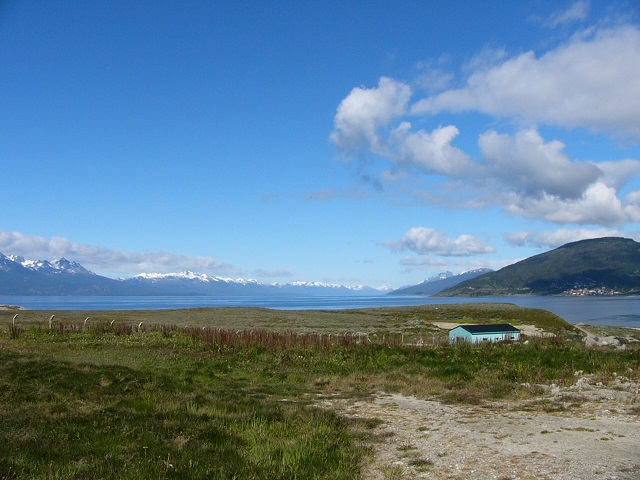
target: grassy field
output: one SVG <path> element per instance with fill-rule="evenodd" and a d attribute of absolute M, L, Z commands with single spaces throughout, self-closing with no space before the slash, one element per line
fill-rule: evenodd
<path fill-rule="evenodd" d="M 529 396 L 536 384 L 571 382 L 577 370 L 602 376 L 604 382 L 616 371 L 638 377 L 640 354 L 638 350 L 586 349 L 577 341 L 572 327 L 550 313 L 507 305 L 483 304 L 331 311 L 277 311 L 241 308 L 162 311 L 86 312 L 0 311 L 0 479 L 125 479 L 157 478 L 206 479 L 356 479 L 375 439 L 374 430 L 378 419 L 347 420 L 314 405 L 327 396 L 363 397 L 379 391 L 398 392 L 449 402 L 481 403 L 490 399 Z M 446 333 L 431 325 L 433 321 L 534 323 L 560 335 L 552 339 L 479 346 L 446 344 Z M 420 338 L 436 345 L 415 346 Z"/>
<path fill-rule="evenodd" d="M 150 325 L 176 325 L 184 327 L 202 327 L 239 330 L 263 330 L 299 333 L 352 334 L 385 335 L 403 334 L 409 337 L 420 335 L 446 337 L 446 332 L 433 326 L 431 322 L 492 323 L 531 324 L 559 334 L 569 334 L 574 331 L 573 327 L 559 317 L 544 310 L 524 308 L 512 304 L 476 303 L 472 304 L 453 304 L 342 310 L 303 310 L 293 311 L 258 308 L 200 308 L 173 310 L 85 311 L 0 310 L 0 325 L 9 325 L 14 314 L 18 313 L 18 324 L 48 326 L 48 319 L 54 314 L 53 324 L 57 327 L 83 324 L 86 317 L 89 324 L 108 322 Z"/>

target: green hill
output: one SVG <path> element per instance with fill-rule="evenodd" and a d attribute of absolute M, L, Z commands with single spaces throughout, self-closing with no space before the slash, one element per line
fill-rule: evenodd
<path fill-rule="evenodd" d="M 454 287 L 441 292 L 438 296 L 493 296 L 516 295 L 557 295 L 573 289 L 602 289 L 606 292 L 616 291 L 622 294 L 640 294 L 640 243 L 633 240 L 619 237 L 605 237 L 574 242 L 545 253 L 537 255 L 501 269 L 461 283 Z"/>

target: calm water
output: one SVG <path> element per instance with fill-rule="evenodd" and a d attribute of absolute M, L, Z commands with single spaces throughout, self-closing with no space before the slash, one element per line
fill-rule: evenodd
<path fill-rule="evenodd" d="M 17 305 L 33 310 L 113 310 L 166 309 L 223 306 L 250 306 L 284 310 L 305 309 L 341 309 L 438 304 L 492 302 L 505 302 L 527 307 L 544 309 L 553 312 L 571 323 L 582 322 L 592 324 L 640 327 L 640 297 L 491 297 L 479 299 L 461 298 L 445 298 L 406 296 L 364 296 L 348 297 L 338 296 L 316 297 L 259 297 L 243 296 L 221 297 L 167 296 L 116 296 L 112 297 L 92 296 L 75 297 L 71 296 L 0 296 L 0 305 Z"/>

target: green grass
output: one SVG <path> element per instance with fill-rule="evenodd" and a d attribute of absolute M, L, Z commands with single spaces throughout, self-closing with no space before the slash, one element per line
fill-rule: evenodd
<path fill-rule="evenodd" d="M 428 347 L 400 345 L 404 328 L 415 329 L 414 336 L 434 331 L 429 319 L 474 313 L 450 308 L 439 311 L 415 308 L 338 312 L 273 312 L 253 309 L 159 312 L 108 312 L 97 314 L 84 326 L 84 312 L 58 312 L 50 331 L 45 312 L 19 312 L 17 334 L 10 329 L 12 314 L 0 329 L 0 479 L 104 478 L 259 479 L 359 479 L 361 465 L 369 455 L 376 419 L 347 420 L 315 405 L 324 396 L 362 397 L 381 391 L 405 393 L 448 402 L 482 403 L 487 400 L 527 395 L 525 384 L 571 382 L 575 370 L 601 375 L 604 380 L 615 372 L 637 377 L 640 358 L 638 350 L 585 349 L 580 343 L 558 339 L 476 346 L 439 344 Z M 484 321 L 523 318 L 530 313 L 507 307 L 481 307 L 476 312 Z M 168 319 L 197 318 L 210 326 L 184 320 L 171 324 Z M 365 336 L 352 333 L 369 328 Z M 350 319 L 349 329 L 340 322 Z M 293 325 L 298 314 L 301 324 Z M 313 317 L 318 325 L 314 334 Z"/>
<path fill-rule="evenodd" d="M 348 424 L 331 413 L 310 406 L 302 400 L 302 389 L 298 385 L 280 382 L 269 372 L 253 372 L 242 355 L 213 359 L 210 353 L 188 348 L 175 352 L 175 345 L 153 333 L 130 338 L 120 337 L 121 343 L 104 333 L 88 342 L 82 333 L 66 335 L 68 342 L 62 342 L 47 333 L 29 332 L 13 343 L 21 349 L 35 351 L 40 343 L 45 347 L 37 354 L 16 353 L 3 344 L 0 358 L 0 474 L 12 478 L 294 478 L 355 478 L 358 472 L 358 459 L 362 454 L 348 434 Z M 73 349 L 88 352 L 87 359 L 102 351 L 98 365 L 80 360 Z M 105 350 L 112 356 L 108 365 Z"/>
<path fill-rule="evenodd" d="M 82 326 L 86 317 L 88 325 L 116 323 L 114 325 L 161 325 L 187 327 L 203 327 L 230 330 L 257 330 L 299 333 L 350 334 L 357 337 L 404 336 L 405 342 L 443 340 L 447 339 L 447 331 L 434 327 L 433 322 L 532 324 L 551 332 L 566 335 L 575 331 L 574 327 L 559 317 L 547 311 L 520 307 L 510 303 L 475 303 L 471 304 L 452 304 L 323 311 L 312 310 L 286 311 L 250 307 L 224 308 L 199 308 L 172 310 L 72 311 L 59 310 L 43 311 L 30 311 L 0 310 L 0 325 L 10 325 L 14 314 L 18 314 L 17 322 L 24 327 L 33 325 L 48 329 L 48 319 L 54 314 L 53 328 L 67 327 L 71 325 Z"/>

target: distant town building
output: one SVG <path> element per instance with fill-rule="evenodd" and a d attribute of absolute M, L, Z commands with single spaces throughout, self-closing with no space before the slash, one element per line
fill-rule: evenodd
<path fill-rule="evenodd" d="M 495 342 L 510 340 L 520 340 L 520 330 L 508 324 L 489 324 L 477 325 L 460 325 L 449 331 L 449 342 L 453 344 L 462 341 L 472 343 Z"/>
<path fill-rule="evenodd" d="M 613 289 L 605 287 L 593 288 L 576 288 L 564 291 L 563 294 L 573 296 L 613 296 L 623 294 L 620 291 Z"/>

